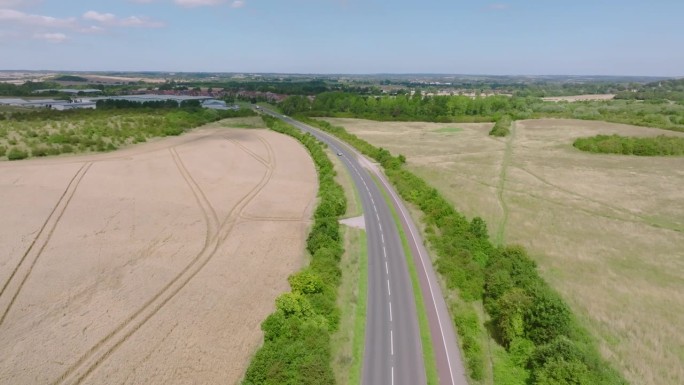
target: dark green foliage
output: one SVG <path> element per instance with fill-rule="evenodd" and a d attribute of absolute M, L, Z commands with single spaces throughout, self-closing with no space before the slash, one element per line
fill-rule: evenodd
<path fill-rule="evenodd" d="M 0 157 L 4 157 L 5 156 L 7 152 L 7 148 L 4 146 L 0 145 Z"/>
<path fill-rule="evenodd" d="M 675 155 L 679 156 L 684 155 L 684 138 L 678 137 L 660 135 L 655 137 L 626 137 L 618 135 L 598 135 L 593 137 L 579 138 L 574 141 L 573 146 L 580 150 L 594 153 L 615 154 L 646 156 L 668 156 Z"/>
<path fill-rule="evenodd" d="M 310 265 L 298 273 L 291 275 L 288 280 L 293 291 L 282 295 L 276 300 L 276 311 L 261 324 L 265 334 L 264 344 L 254 356 L 246 373 L 243 385 L 270 384 L 335 384 L 330 359 L 330 333 L 338 328 L 340 314 L 336 302 L 337 290 L 340 280 L 339 260 L 343 252 L 338 219 L 346 210 L 346 199 L 341 186 L 334 181 L 335 171 L 322 146 L 313 136 L 306 134 L 278 120 L 264 116 L 264 120 L 271 129 L 292 136 L 304 144 L 313 158 L 319 176 L 319 204 L 314 214 L 314 222 L 307 241 L 307 248 L 312 257 Z"/>
<path fill-rule="evenodd" d="M 7 154 L 8 159 L 11 160 L 21 160 L 26 158 L 29 156 L 28 152 L 27 152 L 16 147 L 12 147 Z"/>
<path fill-rule="evenodd" d="M 72 75 L 60 75 L 62 76 L 58 76 L 53 79 L 54 81 L 73 82 L 88 82 L 88 79 L 83 77 Z"/>
<path fill-rule="evenodd" d="M 656 100 L 645 103 L 631 100 L 618 100 L 563 102 L 547 102 L 535 97 L 506 96 L 472 97 L 459 95 L 451 96 L 411 96 L 406 95 L 386 96 L 371 96 L 340 92 L 327 92 L 316 96 L 312 104 L 299 97 L 295 100 L 286 99 L 281 105 L 286 106 L 290 115 L 300 114 L 311 117 L 321 116 L 350 117 L 384 121 L 472 122 L 500 122 L 501 130 L 494 131 L 505 136 L 506 128 L 510 127 L 506 120 L 515 120 L 541 118 L 566 118 L 605 121 L 651 127 L 655 127 L 677 131 L 684 131 L 684 101 L 673 103 L 663 100 Z"/>
<path fill-rule="evenodd" d="M 351 93 L 339 92 L 327 92 L 317 95 L 313 103 L 301 101 L 298 96 L 296 100 L 285 99 L 282 104 L 283 108 L 287 108 L 288 114 L 305 114 L 309 116 L 322 116 L 355 117 L 377 120 L 390 121 L 422 121 L 441 122 L 464 121 L 491 121 L 503 113 L 510 111 L 523 111 L 526 107 L 521 98 L 515 99 L 504 96 L 496 96 L 484 98 L 473 98 L 466 96 L 439 96 L 423 97 L 419 92 L 412 96 L 406 95 L 398 95 L 390 97 L 364 96 Z"/>
<path fill-rule="evenodd" d="M 485 222 L 480 217 L 469 221 L 462 215 L 433 188 L 420 178 L 403 168 L 402 162 L 381 148 L 377 148 L 339 127 L 307 118 L 307 122 L 339 137 L 382 164 L 387 175 L 401 196 L 407 201 L 417 206 L 422 212 L 428 240 L 438 255 L 437 268 L 451 288 L 456 288 L 464 301 L 482 300 L 491 320 L 488 324 L 491 335 L 507 349 L 517 370 L 530 372 L 530 384 L 625 384 L 624 380 L 602 360 L 594 344 L 575 322 L 569 309 L 558 294 L 549 287 L 538 274 L 536 264 L 520 246 L 496 247 L 489 241 Z M 478 381 L 483 378 L 484 366 L 481 336 L 484 332 L 482 322 L 472 307 L 463 305 L 451 308 L 470 377 Z"/>
<path fill-rule="evenodd" d="M 510 135 L 510 128 L 513 121 L 510 115 L 502 115 L 496 122 L 494 126 L 488 134 L 492 136 L 503 137 Z"/>
<path fill-rule="evenodd" d="M 459 342 L 465 358 L 465 365 L 471 378 L 478 381 L 482 379 L 484 374 L 484 359 L 481 339 L 483 332 L 483 328 L 476 312 L 471 307 L 461 306 L 459 307 L 452 307 L 453 320 L 459 335 Z"/>

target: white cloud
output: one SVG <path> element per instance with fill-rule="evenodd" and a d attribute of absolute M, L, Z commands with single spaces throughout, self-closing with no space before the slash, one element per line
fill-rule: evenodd
<path fill-rule="evenodd" d="M 116 19 L 116 15 L 109 13 L 101 13 L 94 11 L 87 11 L 83 16 L 83 18 L 87 20 L 91 20 L 101 22 L 103 23 L 110 22 Z"/>
<path fill-rule="evenodd" d="M 61 19 L 48 16 L 28 14 L 23 12 L 9 9 L 0 9 L 0 21 L 14 22 L 16 23 L 34 26 L 49 27 L 66 27 L 73 28 L 77 26 L 76 18 Z"/>
<path fill-rule="evenodd" d="M 186 7 L 211 6 L 218 5 L 225 3 L 226 0 L 174 0 L 176 4 Z"/>
<path fill-rule="evenodd" d="M 156 28 L 163 27 L 164 23 L 152 20 L 146 17 L 132 16 L 125 18 L 119 18 L 115 15 L 111 13 L 102 13 L 95 11 L 88 11 L 81 16 L 86 20 L 95 21 L 107 26 L 130 27 L 139 27 Z"/>
<path fill-rule="evenodd" d="M 231 3 L 231 7 L 234 8 L 240 8 L 244 7 L 245 3 L 244 1 L 240 0 L 235 0 Z"/>
<path fill-rule="evenodd" d="M 61 33 L 35 33 L 33 38 L 47 41 L 51 43 L 61 43 L 67 40 L 68 38 L 65 34 Z"/>
<path fill-rule="evenodd" d="M 132 16 L 119 20 L 117 25 L 122 26 L 140 27 L 155 28 L 159 28 L 164 26 L 165 24 L 161 22 L 152 20 L 148 19 L 150 18 L 143 17 Z"/>

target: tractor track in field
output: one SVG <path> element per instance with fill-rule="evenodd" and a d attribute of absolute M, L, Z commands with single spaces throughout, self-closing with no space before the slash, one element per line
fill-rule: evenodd
<path fill-rule="evenodd" d="M 0 291 L 0 306 L 3 310 L 0 316 L 0 327 L 1 327 L 22 289 L 32 272 L 34 267 L 45 249 L 84 177 L 92 166 L 92 162 L 87 162 L 82 165 L 72 178 L 35 237 L 15 267 Z"/>
<path fill-rule="evenodd" d="M 252 152 L 245 150 L 245 152 L 266 166 L 266 172 L 257 185 L 241 198 L 226 216 L 223 221 L 219 222 L 218 216 L 205 194 L 185 166 L 176 150 L 176 146 L 169 147 L 169 152 L 185 182 L 191 190 L 194 197 L 206 222 L 207 228 L 204 245 L 200 252 L 171 280 L 167 284 L 142 306 L 86 352 L 60 376 L 52 383 L 53 385 L 64 384 L 81 384 L 124 343 L 188 284 L 215 255 L 219 247 L 230 234 L 242 211 L 256 197 L 270 181 L 276 166 L 275 158 L 273 150 L 269 143 L 259 138 L 266 147 L 269 154 L 270 162 L 266 162 Z"/>

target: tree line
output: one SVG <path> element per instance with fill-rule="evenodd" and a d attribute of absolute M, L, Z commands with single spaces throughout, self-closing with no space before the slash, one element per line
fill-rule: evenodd
<path fill-rule="evenodd" d="M 302 143 L 313 158 L 319 178 L 318 205 L 314 213 L 314 223 L 307 239 L 307 250 L 311 256 L 311 262 L 306 268 L 288 278 L 291 291 L 276 298 L 276 310 L 260 325 L 264 333 L 264 343 L 252 359 L 242 383 L 244 385 L 303 385 L 334 384 L 335 380 L 331 365 L 330 336 L 339 326 L 339 310 L 336 304 L 338 287 L 342 278 L 339 263 L 343 251 L 343 240 L 340 232 L 338 218 L 346 212 L 346 199 L 342 187 L 334 180 L 335 172 L 333 164 L 328 158 L 321 143 L 310 134 L 306 134 L 283 122 L 268 116 L 261 116 L 270 129 L 293 137 Z"/>
<path fill-rule="evenodd" d="M 279 106 L 286 115 L 302 115 L 310 117 L 326 117 L 358 118 L 382 121 L 470 122 L 496 122 L 506 114 L 513 120 L 544 118 L 562 118 L 603 121 L 636 125 L 684 132 L 684 102 L 673 102 L 654 100 L 645 102 L 628 100 L 589 101 L 569 102 L 546 102 L 538 98 L 530 97 L 512 97 L 504 96 L 472 97 L 459 95 L 451 96 L 425 96 L 418 92 L 413 95 L 381 96 L 366 96 L 342 92 L 329 92 L 318 95 L 314 100 L 303 96 L 292 96 L 284 100 Z"/>

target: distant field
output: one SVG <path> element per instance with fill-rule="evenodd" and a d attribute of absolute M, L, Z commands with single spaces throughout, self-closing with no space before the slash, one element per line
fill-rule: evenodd
<path fill-rule="evenodd" d="M 541 100 L 548 101 L 556 102 L 563 101 L 573 102 L 580 101 L 603 100 L 611 100 L 615 98 L 615 94 L 589 94 L 585 95 L 562 96 L 556 97 L 545 97 Z"/>
<path fill-rule="evenodd" d="M 634 384 L 654 385 L 684 383 L 684 335 L 680 330 L 684 320 L 684 207 L 684 159 L 590 154 L 574 149 L 571 144 L 578 137 L 600 134 L 633 136 L 684 135 L 656 129 L 600 122 L 554 119 L 519 121 L 513 125 L 511 135 L 506 138 L 492 138 L 487 135 L 493 124 L 459 124 L 460 132 L 451 132 L 452 124 L 397 122 L 384 123 L 351 119 L 326 119 L 391 152 L 405 155 L 410 168 L 440 190 L 461 211 L 470 216 L 479 215 L 487 221 L 492 239 L 525 245 L 538 262 L 543 276 L 562 293 L 587 327 L 599 339 L 601 351 Z"/>

